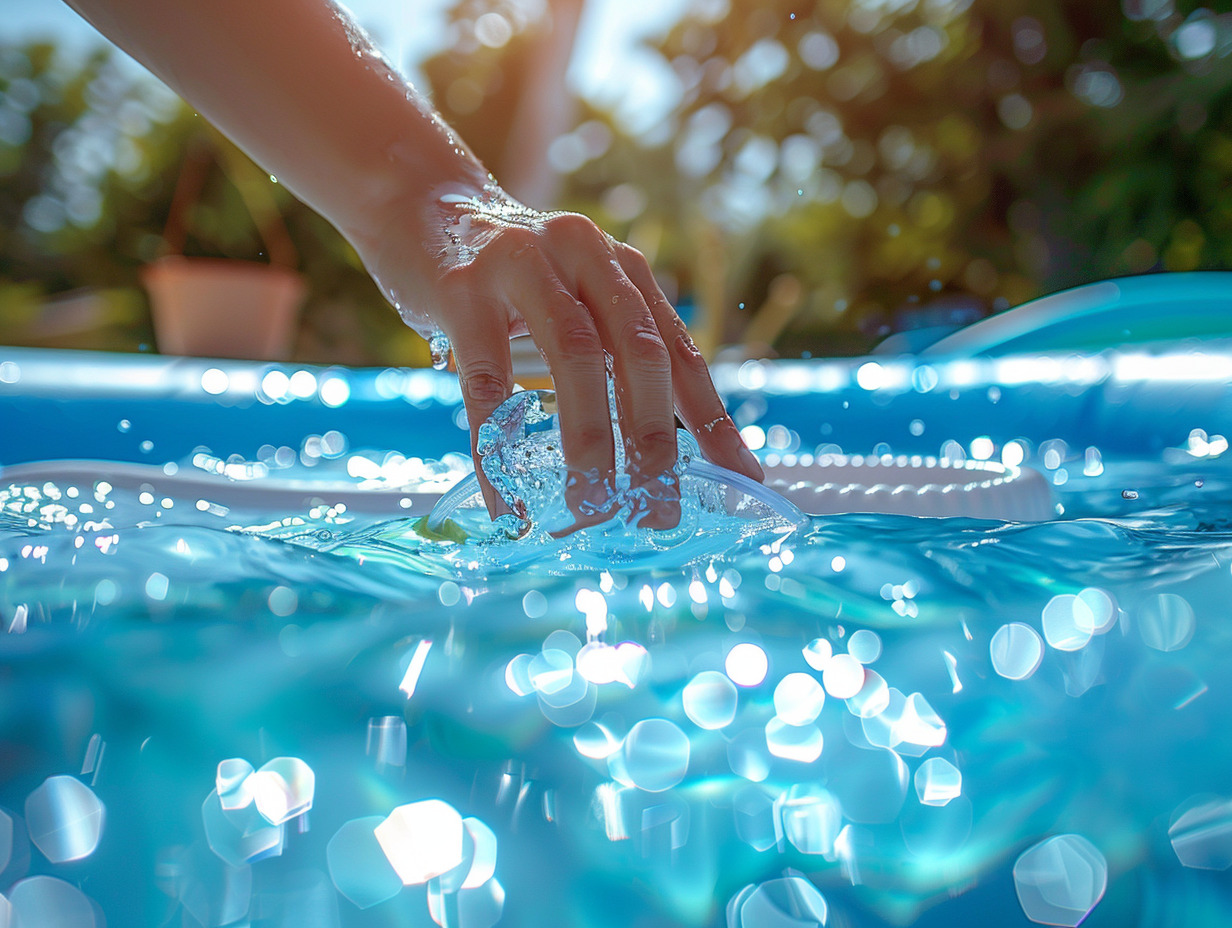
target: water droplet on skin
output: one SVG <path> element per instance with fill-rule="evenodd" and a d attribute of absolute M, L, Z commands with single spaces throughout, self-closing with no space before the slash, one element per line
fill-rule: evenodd
<path fill-rule="evenodd" d="M 452 347 L 448 336 L 441 332 L 437 332 L 430 337 L 428 341 L 432 367 L 436 370 L 443 370 L 447 368 Z"/>

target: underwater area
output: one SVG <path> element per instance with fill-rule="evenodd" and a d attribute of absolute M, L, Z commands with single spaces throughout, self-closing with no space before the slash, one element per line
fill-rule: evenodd
<path fill-rule="evenodd" d="M 0 351 L 0 922 L 28 926 L 678 926 L 1218 925 L 1232 923 L 1232 742 L 1224 731 L 1231 686 L 1232 512 L 1232 341 L 1221 337 L 1072 351 L 1005 338 L 1006 350 L 909 359 L 755 362 L 715 369 L 732 415 L 768 469 L 770 491 L 725 488 L 727 507 L 687 496 L 681 526 L 664 531 L 612 525 L 569 535 L 487 536 L 465 505 L 444 521 L 425 518 L 439 497 L 471 470 L 456 379 L 430 370 L 352 370 L 18 349 Z M 972 508 L 986 468 L 1033 473 L 1036 510 L 1017 519 Z M 946 459 L 960 477 L 914 494 L 943 499 L 927 518 L 890 507 L 906 471 Z M 828 468 L 845 468 L 847 483 L 819 492 Z"/>

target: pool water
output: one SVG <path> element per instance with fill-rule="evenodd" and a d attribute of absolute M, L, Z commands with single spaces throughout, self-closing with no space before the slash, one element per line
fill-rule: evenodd
<path fill-rule="evenodd" d="M 1027 523 L 862 514 L 815 517 L 802 526 L 749 522 L 718 545 L 648 547 L 605 565 L 588 556 L 582 534 L 527 548 L 514 540 L 483 545 L 426 529 L 427 504 L 466 470 L 454 387 L 426 373 L 309 371 L 314 388 L 291 392 L 298 370 L 10 352 L 0 373 L 0 412 L 9 422 L 0 478 L 0 887 L 20 926 L 718 926 L 1187 925 L 1232 924 L 1232 741 L 1223 730 L 1231 688 L 1232 480 L 1227 444 L 1232 349 L 1211 342 L 1132 353 L 953 361 L 752 364 L 716 372 L 744 433 L 776 464 L 826 452 L 989 457 L 1038 469 L 1054 493 L 1056 519 Z M 65 385 L 64 367 L 108 374 Z"/>

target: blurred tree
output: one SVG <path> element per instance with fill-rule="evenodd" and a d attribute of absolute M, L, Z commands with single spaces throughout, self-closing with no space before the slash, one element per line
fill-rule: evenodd
<path fill-rule="evenodd" d="M 99 182 L 110 167 L 108 157 L 132 155 L 132 150 L 118 146 L 122 123 L 115 108 L 104 111 L 111 85 L 100 56 L 91 58 L 79 68 L 71 68 L 50 46 L 38 45 L 25 49 L 0 47 L 0 322 L 7 333 L 44 332 L 53 342 L 65 325 L 39 326 L 43 293 L 70 291 L 89 279 L 114 298 L 115 268 L 110 260 L 99 261 L 90 228 L 100 226 L 104 218 Z M 149 338 L 136 301 L 119 298 L 101 301 L 104 338 Z M 77 303 L 68 314 L 78 325 L 92 314 Z"/>
<path fill-rule="evenodd" d="M 447 47 L 424 64 L 434 101 L 511 191 L 537 206 L 579 208 L 648 254 L 670 294 L 699 307 L 694 330 L 707 351 L 748 340 L 750 352 L 864 353 L 891 330 L 959 322 L 1059 288 L 1117 274 L 1232 266 L 1232 17 L 1188 0 L 1130 0 L 1092 5 L 1043 0 L 696 0 L 678 25 L 648 47 L 671 77 L 663 117 L 599 111 L 569 97 L 563 77 L 584 0 L 459 0 L 451 12 Z M 0 339 L 23 330 L 45 295 L 89 285 L 115 295 L 111 344 L 131 347 L 150 338 L 135 275 L 159 251 L 176 174 L 201 121 L 156 86 L 137 80 L 102 54 L 74 64 L 41 47 L 0 49 Z M 269 184 L 313 286 L 298 354 L 305 359 L 387 363 L 423 358 L 422 345 L 385 306 L 347 246 L 320 218 Z M 214 166 L 191 217 L 185 252 L 260 259 L 261 241 L 233 184 Z"/>
<path fill-rule="evenodd" d="M 675 75 L 675 100 L 666 122 L 636 136 L 607 123 L 616 140 L 572 172 L 566 192 L 568 205 L 615 219 L 617 235 L 654 229 L 659 263 L 703 304 L 702 334 L 711 346 L 747 339 L 788 352 L 861 353 L 894 328 L 962 321 L 1054 289 L 1116 274 L 1232 265 L 1232 198 L 1228 182 L 1232 158 L 1232 15 L 1167 0 L 1124 0 L 1123 4 L 1076 5 L 1054 0 L 837 0 L 804 5 L 788 0 L 703 0 L 654 48 Z"/>
<path fill-rule="evenodd" d="M 223 166 L 243 164 L 242 175 L 263 185 L 281 213 L 310 286 L 295 354 L 300 360 L 362 364 L 427 363 L 421 339 L 403 325 L 375 288 L 352 249 L 327 222 L 303 205 L 227 143 L 166 89 L 102 50 L 81 61 L 71 61 L 47 44 L 26 47 L 0 46 L 0 341 L 135 350 L 152 344 L 149 315 L 138 277 L 141 268 L 167 249 L 163 236 L 175 186 L 188 151 L 201 146 L 218 153 L 205 159 L 200 192 L 185 218 L 181 247 L 185 254 L 266 261 L 263 243 L 248 206 Z M 46 298 L 83 288 L 91 291 L 72 300 Z"/>
<path fill-rule="evenodd" d="M 585 0 L 461 0 L 450 10 L 446 46 L 423 65 L 435 105 L 512 195 L 537 208 L 550 208 L 556 197 L 560 179 L 546 156 L 551 142 L 574 127 L 576 102 L 567 89 L 565 78 Z"/>

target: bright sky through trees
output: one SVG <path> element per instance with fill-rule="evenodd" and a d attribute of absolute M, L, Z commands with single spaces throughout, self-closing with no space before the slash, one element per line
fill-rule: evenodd
<path fill-rule="evenodd" d="M 664 96 L 666 76 L 660 59 L 635 48 L 639 38 L 665 31 L 682 15 L 688 0 L 589 0 L 568 77 L 575 90 L 593 103 L 630 113 L 639 111 L 652 122 L 670 102 Z M 345 3 L 393 59 L 405 68 L 426 58 L 442 42 L 443 11 L 449 0 L 351 0 Z M 98 35 L 61 0 L 0 0 L 0 43 L 50 37 L 69 44 L 89 43 Z"/>

